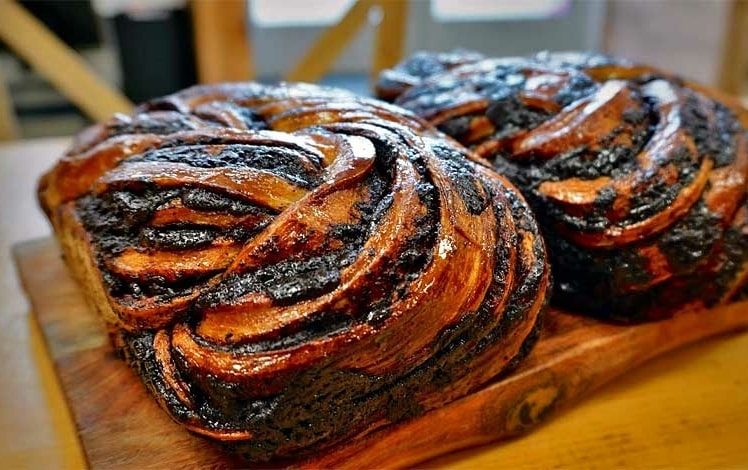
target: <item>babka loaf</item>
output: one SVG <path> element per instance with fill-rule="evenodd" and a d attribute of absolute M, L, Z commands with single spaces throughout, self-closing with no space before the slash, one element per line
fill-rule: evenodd
<path fill-rule="evenodd" d="M 623 321 L 664 318 L 680 308 L 703 308 L 745 296 L 748 283 L 748 232 L 746 127 L 748 116 L 739 103 L 710 89 L 653 68 L 603 56 L 571 53 L 541 54 L 523 58 L 489 59 L 473 53 L 461 60 L 453 54 L 419 54 L 382 74 L 376 92 L 421 116 L 489 162 L 519 187 L 535 212 L 544 233 L 556 283 L 554 301 L 573 310 Z"/>
<path fill-rule="evenodd" d="M 517 363 L 533 347 L 550 280 L 543 243 L 529 208 L 514 187 L 419 118 L 393 106 L 330 89 L 298 84 L 261 85 L 248 83 L 197 87 L 141 105 L 131 116 L 120 115 L 79 135 L 71 149 L 40 182 L 39 197 L 60 241 L 69 266 L 92 305 L 104 319 L 114 344 L 165 410 L 188 430 L 215 440 L 253 460 L 288 459 L 323 449 L 355 434 L 410 418 L 474 391 Z"/>

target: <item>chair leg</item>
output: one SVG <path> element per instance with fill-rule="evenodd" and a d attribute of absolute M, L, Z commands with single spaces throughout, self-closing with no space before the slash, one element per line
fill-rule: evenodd
<path fill-rule="evenodd" d="M 358 0 L 349 10 L 341 21 L 336 25 L 326 29 L 319 38 L 306 53 L 300 61 L 286 76 L 287 81 L 300 81 L 315 82 L 323 78 L 334 62 L 355 37 L 367 20 L 370 8 L 373 4 L 372 0 Z"/>
<path fill-rule="evenodd" d="M 405 46 L 405 39 L 408 9 L 408 4 L 407 0 L 381 0 L 378 3 L 383 15 L 382 20 L 377 28 L 374 49 L 374 54 L 371 72 L 372 79 L 376 80 L 376 78 L 382 70 L 390 68 L 397 64 L 402 58 Z"/>
<path fill-rule="evenodd" d="M 6 83 L 2 74 L 2 70 L 0 70 L 0 141 L 16 140 L 19 136 L 18 126 L 14 112 L 12 100 Z"/>
<path fill-rule="evenodd" d="M 242 81 L 252 79 L 254 74 L 252 56 L 248 33 L 246 0 L 230 0 L 226 1 L 208 0 L 192 0 L 191 5 L 192 21 L 194 30 L 195 48 L 198 76 L 200 83 L 212 83 L 224 81 Z"/>
<path fill-rule="evenodd" d="M 739 95 L 744 91 L 742 86 L 748 76 L 748 3 L 743 0 L 733 0 L 729 8 L 726 32 L 724 40 L 719 85 L 725 91 L 734 95 Z"/>

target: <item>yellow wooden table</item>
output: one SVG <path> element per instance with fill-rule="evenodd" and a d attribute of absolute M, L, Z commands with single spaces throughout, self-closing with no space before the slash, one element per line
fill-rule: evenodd
<path fill-rule="evenodd" d="M 666 356 L 624 376 L 523 438 L 454 454 L 423 465 L 429 467 L 455 468 L 748 468 L 748 332 L 708 341 Z M 49 235 L 49 229 L 36 205 L 34 194 L 35 181 L 63 150 L 69 139 L 46 139 L 0 146 L 0 364 L 0 468 L 82 468 L 85 463 L 66 405 L 38 330 L 28 314 L 28 307 L 17 283 L 8 251 L 13 242 Z"/>

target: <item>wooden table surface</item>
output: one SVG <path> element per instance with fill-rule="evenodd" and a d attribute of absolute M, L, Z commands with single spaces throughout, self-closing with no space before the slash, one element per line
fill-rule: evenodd
<path fill-rule="evenodd" d="M 487 468 L 748 468 L 748 332 L 708 341 L 673 353 L 621 378 L 523 438 L 447 456 L 423 466 L 458 469 Z M 70 139 L 45 139 L 0 145 L 0 364 L 0 468 L 83 468 L 85 463 L 66 405 L 37 327 L 30 319 L 27 303 L 20 290 L 9 253 L 10 246 L 19 241 L 48 235 L 50 230 L 35 202 L 35 184 L 38 177 L 62 152 Z"/>

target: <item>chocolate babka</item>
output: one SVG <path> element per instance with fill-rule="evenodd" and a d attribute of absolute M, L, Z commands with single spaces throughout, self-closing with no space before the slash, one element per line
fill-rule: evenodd
<path fill-rule="evenodd" d="M 737 102 L 710 89 L 653 68 L 603 56 L 570 53 L 542 54 L 523 58 L 489 59 L 473 53 L 461 60 L 453 54 L 419 54 L 381 75 L 377 94 L 421 116 L 489 162 L 521 190 L 535 212 L 544 233 L 556 283 L 554 301 L 573 310 L 628 322 L 666 317 L 681 308 L 704 308 L 746 295 L 748 281 L 748 206 L 745 199 L 748 170 L 746 139 L 747 113 Z"/>
<path fill-rule="evenodd" d="M 248 83 L 197 87 L 141 105 L 132 116 L 118 115 L 80 135 L 69 151 L 40 183 L 40 199 L 62 245 L 66 259 L 92 305 L 104 319 L 114 344 L 166 411 L 189 430 L 215 440 L 253 460 L 293 458 L 327 447 L 360 432 L 402 421 L 472 392 L 525 357 L 536 338 L 550 278 L 543 243 L 529 208 L 514 187 L 425 122 L 393 106 L 330 89 L 298 84 L 261 85 Z"/>

